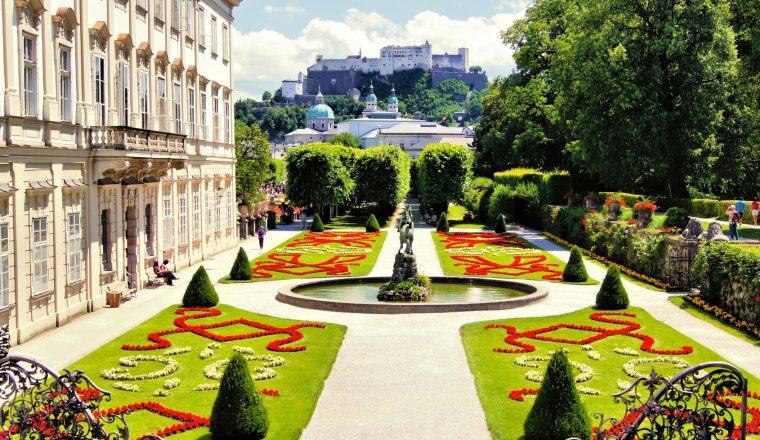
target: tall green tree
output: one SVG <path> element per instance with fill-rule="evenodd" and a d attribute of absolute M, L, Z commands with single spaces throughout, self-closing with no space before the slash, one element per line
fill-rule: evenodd
<path fill-rule="evenodd" d="M 313 205 L 319 208 L 324 206 L 345 204 L 349 201 L 354 189 L 354 183 L 350 171 L 352 165 L 347 167 L 339 154 L 340 150 L 337 146 L 324 144 L 311 144 L 311 145 L 290 149 L 285 157 L 287 177 L 286 190 L 289 201 L 297 206 L 306 206 Z M 346 146 L 341 148 L 349 150 Z"/>
<path fill-rule="evenodd" d="M 361 142 L 359 138 L 349 132 L 343 132 L 326 141 L 327 143 L 331 144 L 342 145 L 347 147 L 356 148 L 361 148 Z"/>
<path fill-rule="evenodd" d="M 433 204 L 440 205 L 439 211 L 446 211 L 450 202 L 463 200 L 465 192 L 472 174 L 472 155 L 469 149 L 463 146 L 444 143 L 428 145 L 420 154 L 417 164 L 420 195 L 425 202 Z"/>
<path fill-rule="evenodd" d="M 260 191 L 261 184 L 271 180 L 272 174 L 270 167 L 270 147 L 267 135 L 257 124 L 246 126 L 241 120 L 235 120 L 235 129 L 236 181 L 236 187 L 237 197 L 252 201 L 260 199 L 262 195 Z"/>
<path fill-rule="evenodd" d="M 386 207 L 395 207 L 405 198 L 410 188 L 410 157 L 397 146 L 382 146 L 368 149 L 363 151 L 356 161 L 354 174 L 356 185 L 356 202 L 374 202 Z"/>

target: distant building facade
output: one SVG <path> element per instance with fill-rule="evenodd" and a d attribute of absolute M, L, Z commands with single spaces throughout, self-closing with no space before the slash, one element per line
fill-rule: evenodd
<path fill-rule="evenodd" d="M 356 55 L 351 55 L 343 59 L 327 59 L 318 54 L 314 65 L 308 67 L 306 77 L 299 73 L 297 80 L 286 80 L 282 82 L 282 98 L 294 102 L 299 95 L 315 96 L 319 88 L 326 96 L 352 96 L 351 90 L 358 87 L 363 74 L 377 74 L 385 76 L 412 69 L 421 69 L 427 72 L 450 74 L 452 76 L 438 75 L 440 82 L 450 77 L 462 80 L 472 88 L 481 90 L 488 86 L 487 74 L 469 72 L 470 64 L 469 48 L 459 48 L 456 54 L 434 54 L 430 43 L 426 41 L 423 45 L 411 46 L 386 46 L 381 49 L 379 58 L 369 58 L 362 55 L 361 51 Z"/>
<path fill-rule="evenodd" d="M 0 102 L 0 325 L 10 324 L 12 338 L 20 343 L 49 328 L 64 324 L 76 315 L 104 307 L 108 284 L 127 281 L 135 287 L 144 287 L 153 262 L 170 259 L 172 269 L 189 266 L 236 245 L 235 162 L 231 94 L 233 85 L 231 63 L 233 10 L 241 0 L 17 0 L 0 2 L 0 47 L 4 68 L 0 75 L 0 89 L 5 97 Z"/>

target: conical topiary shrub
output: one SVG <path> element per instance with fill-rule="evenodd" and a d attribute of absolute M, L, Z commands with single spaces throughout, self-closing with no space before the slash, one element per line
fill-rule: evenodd
<path fill-rule="evenodd" d="M 449 225 L 446 212 L 441 213 L 441 214 L 436 227 L 436 230 L 440 232 L 449 232 Z"/>
<path fill-rule="evenodd" d="M 538 394 L 524 424 L 524 440 L 556 440 L 574 437 L 584 440 L 590 440 L 592 435 L 591 424 L 586 410 L 575 387 L 575 383 L 569 362 L 563 351 L 558 351 L 552 357 L 549 363 Z"/>
<path fill-rule="evenodd" d="M 618 269 L 611 265 L 604 279 L 601 287 L 596 297 L 596 304 L 599 309 L 606 310 L 618 310 L 627 308 L 629 304 L 629 299 L 626 291 L 621 281 Z"/>
<path fill-rule="evenodd" d="M 570 282 L 584 282 L 588 280 L 588 275 L 583 260 L 581 251 L 576 245 L 571 248 L 570 258 L 563 272 L 563 281 Z"/>
<path fill-rule="evenodd" d="M 210 428 L 213 440 L 235 440 L 262 439 L 266 436 L 268 429 L 268 417 L 260 396 L 255 387 L 245 359 L 241 354 L 235 354 L 228 364 L 222 377 L 218 394 L 214 403 L 210 419 Z"/>
<path fill-rule="evenodd" d="M 248 257 L 246 253 L 242 247 L 240 247 L 229 276 L 231 280 L 248 280 L 252 279 L 252 274 L 250 265 Z"/>
<path fill-rule="evenodd" d="M 503 214 L 499 214 L 495 227 L 495 232 L 498 233 L 505 233 L 507 229 L 505 218 Z"/>
<path fill-rule="evenodd" d="M 193 276 L 184 294 L 182 303 L 184 307 L 212 307 L 217 305 L 219 301 L 218 296 L 212 284 L 204 267 L 200 266 Z"/>
<path fill-rule="evenodd" d="M 366 224 L 366 232 L 376 232 L 380 231 L 380 226 L 374 214 L 371 214 Z"/>
<path fill-rule="evenodd" d="M 313 219 L 310 229 L 311 232 L 324 232 L 325 228 L 319 215 L 315 213 Z"/>

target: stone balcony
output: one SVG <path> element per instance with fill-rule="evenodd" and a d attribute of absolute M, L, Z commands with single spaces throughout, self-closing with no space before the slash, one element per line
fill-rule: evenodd
<path fill-rule="evenodd" d="M 123 126 L 97 126 L 87 129 L 87 135 L 88 147 L 92 149 L 117 150 L 124 150 L 137 152 L 152 153 L 186 154 L 185 135 Z"/>

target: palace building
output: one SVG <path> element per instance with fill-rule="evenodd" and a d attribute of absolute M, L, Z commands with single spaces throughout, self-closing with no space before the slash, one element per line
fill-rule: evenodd
<path fill-rule="evenodd" d="M 20 343 L 49 328 L 64 324 L 75 316 L 104 306 L 107 285 L 128 280 L 134 287 L 144 287 L 154 261 L 169 259 L 173 269 L 189 266 L 237 244 L 235 197 L 235 161 L 231 95 L 233 84 L 231 60 L 233 10 L 241 0 L 5 0 L 0 3 L 2 66 L 0 77 L 0 217 L 0 325 L 10 324 L 13 339 Z"/>

